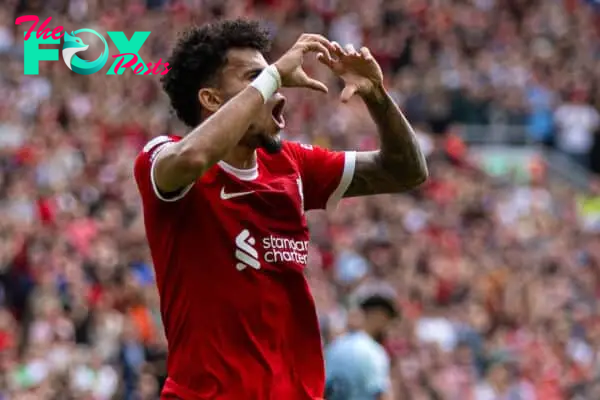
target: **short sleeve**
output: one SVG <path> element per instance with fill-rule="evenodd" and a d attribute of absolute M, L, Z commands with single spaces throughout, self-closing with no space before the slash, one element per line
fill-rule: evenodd
<path fill-rule="evenodd" d="M 364 377 L 367 391 L 370 395 L 374 396 L 388 391 L 390 387 L 390 365 L 389 358 L 385 353 L 384 355 L 378 352 L 373 354 L 365 360 Z"/>
<path fill-rule="evenodd" d="M 156 184 L 154 174 L 155 161 L 159 153 L 171 145 L 181 139 L 179 137 L 163 135 L 150 140 L 144 147 L 135 160 L 134 171 L 135 178 L 142 197 L 152 197 L 165 202 L 175 202 L 183 198 L 190 190 L 193 184 L 174 193 L 161 193 Z"/>
<path fill-rule="evenodd" d="M 354 174 L 356 158 L 356 152 L 333 151 L 315 146 L 293 143 L 294 150 L 298 158 L 305 204 L 305 210 L 320 209 L 334 210 L 350 184 Z"/>

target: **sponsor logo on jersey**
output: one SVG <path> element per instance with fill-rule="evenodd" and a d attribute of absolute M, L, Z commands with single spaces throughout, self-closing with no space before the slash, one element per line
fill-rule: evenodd
<path fill-rule="evenodd" d="M 293 239 L 271 235 L 262 239 L 262 244 L 265 251 L 264 258 L 266 262 L 271 263 L 292 262 L 304 265 L 307 265 L 308 248 L 309 242 L 305 240 L 295 240 Z"/>
<path fill-rule="evenodd" d="M 235 256 L 238 261 L 236 265 L 237 270 L 241 271 L 249 266 L 256 269 L 260 269 L 260 263 L 258 259 L 258 253 L 254 246 L 256 242 L 247 229 L 244 230 L 238 234 L 235 240 L 236 246 Z"/>
<path fill-rule="evenodd" d="M 259 242 L 264 251 L 262 259 L 269 264 L 276 264 L 289 262 L 303 265 L 307 264 L 309 240 L 297 240 L 287 237 L 272 235 L 265 237 Z M 261 266 L 261 261 L 256 248 L 257 242 L 247 229 L 244 229 L 235 239 L 236 246 L 235 257 L 238 262 L 235 267 L 240 271 L 244 270 L 248 266 L 258 270 Z"/>

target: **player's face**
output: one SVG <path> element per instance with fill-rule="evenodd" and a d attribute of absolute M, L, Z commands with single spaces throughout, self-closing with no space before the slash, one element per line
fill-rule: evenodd
<path fill-rule="evenodd" d="M 283 112 L 285 105 L 285 99 L 280 93 L 276 93 L 264 106 L 254 120 L 245 136 L 241 140 L 240 145 L 255 148 L 261 147 L 270 153 L 276 153 L 281 149 L 280 132 L 285 126 Z M 220 88 L 227 101 L 249 85 L 268 64 L 263 56 L 259 51 L 251 49 L 233 49 L 228 52 L 227 64 L 222 71 Z"/>
<path fill-rule="evenodd" d="M 384 309 L 373 309 L 368 312 L 366 316 L 366 324 L 370 326 L 367 328 L 374 336 L 377 341 L 383 341 L 389 328 L 392 319 L 388 312 Z"/>

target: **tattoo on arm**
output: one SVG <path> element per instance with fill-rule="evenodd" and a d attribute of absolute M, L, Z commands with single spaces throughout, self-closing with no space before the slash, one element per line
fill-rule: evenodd
<path fill-rule="evenodd" d="M 357 154 L 355 171 L 354 176 L 344 196 L 348 197 L 387 193 L 395 193 L 415 188 L 427 179 L 428 173 L 425 158 L 421 151 L 416 137 L 410 124 L 394 102 L 384 89 L 380 87 L 373 95 L 363 98 L 370 113 L 378 128 L 381 145 L 381 149 L 377 151 L 361 152 Z"/>
<path fill-rule="evenodd" d="M 380 151 L 370 151 L 366 152 L 357 152 L 354 175 L 350 184 L 343 197 L 351 197 L 390 192 L 396 191 L 391 189 L 396 187 L 396 181 L 392 174 L 383 167 L 381 155 Z"/>

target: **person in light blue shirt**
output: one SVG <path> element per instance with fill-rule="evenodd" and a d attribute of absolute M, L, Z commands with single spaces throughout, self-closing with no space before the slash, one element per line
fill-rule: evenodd
<path fill-rule="evenodd" d="M 386 351 L 380 343 L 383 339 L 390 322 L 399 315 L 393 300 L 379 295 L 373 295 L 363 300 L 360 305 L 361 313 L 361 321 L 347 333 L 337 338 L 325 350 L 326 376 L 325 400 L 382 400 L 391 399 L 390 388 L 390 360 Z"/>

